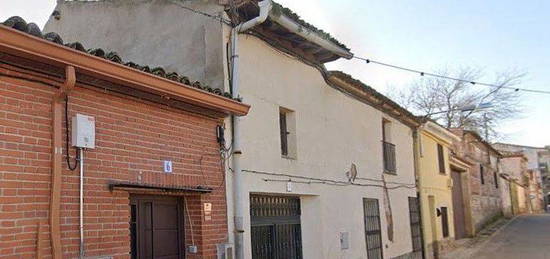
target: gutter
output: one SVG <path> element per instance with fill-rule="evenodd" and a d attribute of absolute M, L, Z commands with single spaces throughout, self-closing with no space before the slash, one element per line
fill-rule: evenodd
<path fill-rule="evenodd" d="M 272 14 L 272 9 L 273 5 L 271 0 L 265 0 L 260 2 L 259 1 L 258 5 L 260 9 L 259 14 L 258 16 L 250 20 L 240 24 L 236 26 L 236 30 L 240 33 L 252 28 L 253 27 L 262 23 L 268 18 L 268 14 L 270 18 Z"/>
<path fill-rule="evenodd" d="M 347 50 L 322 37 L 317 33 L 303 26 L 287 16 L 278 12 L 274 12 L 272 7 L 273 5 L 271 0 L 265 0 L 258 3 L 260 10 L 259 15 L 255 18 L 236 26 L 238 33 L 243 32 L 250 29 L 255 26 L 264 22 L 268 18 L 295 34 L 309 41 L 314 43 L 331 52 L 341 57 L 348 59 L 353 58 L 354 54 Z"/>
<path fill-rule="evenodd" d="M 276 13 L 270 10 L 269 14 L 269 18 L 280 25 L 293 33 L 298 35 L 322 47 L 339 56 L 344 58 L 349 59 L 353 58 L 354 54 L 347 50 L 322 37 L 318 34 L 299 24 L 284 14 Z"/>

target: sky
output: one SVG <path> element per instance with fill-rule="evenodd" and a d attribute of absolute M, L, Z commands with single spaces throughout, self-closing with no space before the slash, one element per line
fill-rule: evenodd
<path fill-rule="evenodd" d="M 482 69 L 487 76 L 478 81 L 490 82 L 495 73 L 513 68 L 529 74 L 518 87 L 550 91 L 550 20 L 547 16 L 550 12 L 550 1 L 476 0 L 447 1 L 415 0 L 276 0 L 280 3 L 296 12 L 306 21 L 327 32 L 349 47 L 355 55 L 423 71 L 434 71 L 442 67 L 457 67 L 470 66 Z M 522 118 L 505 123 L 499 129 L 506 136 L 503 141 L 518 144 L 536 146 L 550 145 L 550 95 L 523 93 L 521 98 L 525 113 Z M 418 75 L 365 63 L 358 60 L 340 60 L 326 64 L 329 69 L 343 70 L 383 93 L 387 92 L 390 85 L 399 88 L 408 87 L 413 80 L 417 79 Z M 43 27 L 55 6 L 55 0 L 0 0 L 0 21 L 16 14 Z"/>

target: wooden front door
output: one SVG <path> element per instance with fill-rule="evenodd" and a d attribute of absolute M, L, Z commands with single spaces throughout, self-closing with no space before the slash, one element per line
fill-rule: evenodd
<path fill-rule="evenodd" d="M 462 186 L 461 173 L 455 171 L 451 171 L 451 175 L 453 183 L 452 189 L 453 211 L 453 215 L 455 234 L 455 238 L 457 239 L 466 238 L 465 217 L 465 213 L 463 201 L 463 190 Z"/>
<path fill-rule="evenodd" d="M 184 258 L 184 246 L 183 211 L 180 200 L 174 197 L 152 196 L 131 196 L 131 219 L 130 223 L 131 239 L 131 259 L 177 259 Z"/>

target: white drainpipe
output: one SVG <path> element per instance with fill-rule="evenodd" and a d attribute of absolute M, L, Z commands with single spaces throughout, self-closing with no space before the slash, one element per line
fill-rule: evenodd
<path fill-rule="evenodd" d="M 244 203 L 245 199 L 248 199 L 243 188 L 243 179 L 240 161 L 241 155 L 242 153 L 240 145 L 240 117 L 236 116 L 232 116 L 233 124 L 233 161 L 232 159 L 233 169 L 234 215 L 235 253 L 236 259 L 244 259 L 244 233 L 245 231 L 243 219 L 244 215 Z M 253 19 L 238 25 L 231 30 L 231 65 L 231 76 L 232 98 L 239 98 L 239 69 L 238 38 L 238 34 L 247 30 L 265 21 L 272 6 L 271 0 L 265 0 L 258 3 L 260 10 L 259 16 Z"/>
<path fill-rule="evenodd" d="M 260 10 L 259 15 L 255 18 L 240 24 L 234 27 L 231 32 L 231 82 L 232 98 L 239 98 L 239 71 L 238 34 L 264 22 L 268 17 L 290 31 L 342 57 L 349 59 L 353 57 L 352 53 L 338 46 L 332 42 L 303 27 L 284 15 L 276 15 L 271 12 L 272 6 L 271 0 L 265 0 L 258 3 Z M 233 179 L 234 219 L 235 243 L 235 255 L 236 259 L 244 259 L 244 234 L 245 230 L 243 221 L 244 215 L 244 201 L 249 199 L 243 189 L 243 179 L 240 161 L 242 152 L 240 145 L 240 117 L 236 116 L 232 116 L 233 140 L 232 149 L 233 147 L 233 161 L 232 159 Z"/>
<path fill-rule="evenodd" d="M 81 259 L 84 258 L 84 254 L 85 250 L 84 245 L 85 245 L 84 240 L 84 217 L 83 213 L 84 207 L 84 200 L 83 202 L 84 196 L 84 150 L 83 148 L 79 148 L 80 156 L 80 184 L 79 205 L 79 220 L 80 242 L 80 251 L 79 255 Z"/>

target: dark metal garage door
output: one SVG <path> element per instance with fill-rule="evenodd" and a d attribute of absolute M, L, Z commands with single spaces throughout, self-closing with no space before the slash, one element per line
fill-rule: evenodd
<path fill-rule="evenodd" d="M 283 197 L 263 195 L 250 195 L 251 226 L 252 258 L 257 259 L 302 259 L 302 254 L 301 230 L 300 219 L 300 199 L 297 197 Z"/>
<path fill-rule="evenodd" d="M 130 224 L 131 236 L 131 258 L 136 259 L 147 259 L 151 258 L 158 259 L 175 259 L 184 258 L 183 223 L 183 210 L 179 199 L 172 197 L 138 196 L 132 196 L 131 201 L 131 220 Z"/>
<path fill-rule="evenodd" d="M 413 252 L 410 258 L 413 259 L 420 259 L 424 258 L 423 253 L 423 244 L 421 224 L 421 216 L 419 204 L 419 201 L 417 197 L 409 197 L 408 199 L 409 203 L 410 223 Z"/>

